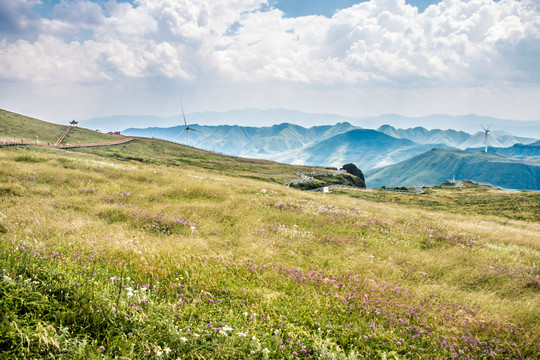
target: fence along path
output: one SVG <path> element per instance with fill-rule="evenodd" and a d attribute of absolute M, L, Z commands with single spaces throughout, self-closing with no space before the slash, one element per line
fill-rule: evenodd
<path fill-rule="evenodd" d="M 15 146 L 38 146 L 56 148 L 64 149 L 77 148 L 91 147 L 106 146 L 118 145 L 122 144 L 127 143 L 135 139 L 134 137 L 128 137 L 121 140 L 103 143 L 72 144 L 60 145 L 59 146 L 58 141 L 54 144 L 47 144 L 37 141 L 26 141 L 26 142 L 22 140 L 18 141 L 14 140 L 6 140 L 4 139 L 0 140 L 0 147 Z"/>

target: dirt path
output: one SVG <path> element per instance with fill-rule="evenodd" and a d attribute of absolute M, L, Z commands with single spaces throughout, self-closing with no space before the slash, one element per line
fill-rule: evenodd
<path fill-rule="evenodd" d="M 135 139 L 134 137 L 128 137 L 121 140 L 104 143 L 73 144 L 60 145 L 56 144 L 48 144 L 36 141 L 26 141 L 26 142 L 22 140 L 18 141 L 14 140 L 6 140 L 4 139 L 0 140 L 0 147 L 15 146 L 41 146 L 45 147 L 65 149 L 90 147 L 107 146 L 119 145 L 122 144 L 127 143 Z"/>

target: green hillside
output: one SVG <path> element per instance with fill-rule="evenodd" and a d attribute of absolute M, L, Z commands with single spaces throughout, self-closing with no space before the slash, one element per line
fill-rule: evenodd
<path fill-rule="evenodd" d="M 540 255 L 538 209 L 534 196 L 513 214 L 477 214 L 467 203 L 455 203 L 450 209 L 442 206 L 451 195 L 428 193 L 432 205 L 385 201 L 379 191 L 365 191 L 370 197 L 359 198 L 334 192 L 327 194 L 300 191 L 282 185 L 299 167 L 223 156 L 157 140 L 138 139 L 130 143 L 108 147 L 69 150 L 41 147 L 0 147 L 0 359 L 242 359 L 537 359 L 540 355 Z M 521 194 L 481 188 L 461 192 L 461 198 L 478 196 L 489 202 L 491 192 L 508 195 L 508 203 L 521 202 Z"/>
<path fill-rule="evenodd" d="M 461 180 L 469 179 L 481 183 L 485 183 L 510 189 L 540 190 L 540 166 L 529 165 L 510 160 L 502 155 L 492 153 L 472 152 L 457 150 L 434 149 L 432 150 L 400 163 L 366 172 L 366 183 L 368 187 L 374 188 L 384 186 L 390 187 L 399 186 L 413 187 L 421 184 L 428 185 L 435 185 L 454 177 Z"/>
<path fill-rule="evenodd" d="M 296 171 L 307 173 L 317 171 L 327 171 L 320 168 L 301 166 L 292 166 L 264 160 L 249 159 L 223 155 L 214 153 L 160 140 L 150 139 L 137 139 L 129 143 L 110 147 L 88 148 L 80 148 L 72 151 L 83 153 L 87 153 L 115 159 L 149 164 L 213 170 L 220 174 L 252 178 L 282 184 L 297 178 Z"/>
<path fill-rule="evenodd" d="M 29 141 L 36 141 L 36 137 L 42 143 L 55 143 L 65 130 L 67 126 L 54 124 L 0 109 L 0 139 L 11 140 L 11 139 Z M 91 130 L 80 128 L 72 128 L 61 144 L 76 144 L 108 142 L 118 140 L 118 137 L 100 133 Z"/>

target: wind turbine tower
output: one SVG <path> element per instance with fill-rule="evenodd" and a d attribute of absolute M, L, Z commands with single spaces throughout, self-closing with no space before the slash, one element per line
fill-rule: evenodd
<path fill-rule="evenodd" d="M 487 154 L 488 150 L 488 138 L 490 130 L 489 129 L 491 125 L 486 128 L 482 125 L 481 126 L 485 132 L 484 140 L 485 146 L 485 151 Z"/>
<path fill-rule="evenodd" d="M 183 103 L 181 101 L 181 105 L 182 111 L 183 119 L 185 127 L 184 128 L 172 141 L 175 141 L 177 137 L 181 135 L 184 131 L 186 134 L 186 145 L 188 145 L 188 139 L 189 141 L 188 134 L 189 136 L 189 131 L 197 131 L 194 129 L 189 127 L 186 120 L 183 107 Z"/>

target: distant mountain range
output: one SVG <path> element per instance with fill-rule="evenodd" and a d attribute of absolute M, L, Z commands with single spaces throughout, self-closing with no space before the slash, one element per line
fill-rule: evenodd
<path fill-rule="evenodd" d="M 420 127 L 405 129 L 397 129 L 389 125 L 380 126 L 377 130 L 362 129 L 346 122 L 333 125 L 317 126 L 306 128 L 295 124 L 285 123 L 268 127 L 251 127 L 223 125 L 211 126 L 190 125 L 194 130 L 189 133 L 189 145 L 207 150 L 230 155 L 264 159 L 299 165 L 339 166 L 351 161 L 364 170 L 390 165 L 413 157 L 433 148 L 457 148 L 478 147 L 484 145 L 484 133 L 477 133 L 472 135 L 462 131 L 434 129 L 430 130 Z M 184 126 L 176 126 L 167 128 L 154 127 L 141 129 L 133 128 L 125 129 L 122 134 L 132 136 L 150 137 L 186 143 L 185 133 L 181 134 Z M 502 143 L 513 145 L 520 142 L 531 143 L 537 139 L 519 137 L 503 132 L 492 132 L 488 138 L 488 145 L 500 147 Z"/>
<path fill-rule="evenodd" d="M 507 120 L 478 116 L 473 114 L 460 116 L 444 115 L 432 115 L 421 117 L 407 117 L 395 114 L 387 114 L 374 117 L 358 118 L 332 114 L 315 114 L 283 109 L 271 109 L 267 110 L 253 109 L 244 109 L 219 112 L 212 112 L 186 113 L 189 124 L 214 125 L 235 125 L 251 127 L 268 127 L 275 124 L 288 123 L 300 125 L 319 126 L 347 122 L 358 127 L 375 129 L 386 124 L 403 129 L 421 126 L 429 130 L 436 129 L 451 129 L 471 133 L 475 133 L 482 130 L 481 125 L 490 126 L 493 131 L 501 130 L 516 136 L 540 138 L 540 121 L 525 121 Z M 118 131 L 129 128 L 168 127 L 179 125 L 183 123 L 181 114 L 169 117 L 145 116 L 134 116 L 122 115 L 96 118 L 80 121 L 80 126 L 94 130 L 99 129 L 103 131 Z"/>
<path fill-rule="evenodd" d="M 189 145 L 208 150 L 229 155 L 275 160 L 281 157 L 283 153 L 298 150 L 318 142 L 346 132 L 356 128 L 349 123 L 339 123 L 335 125 L 317 126 L 307 128 L 297 125 L 286 123 L 269 127 L 249 127 L 224 125 L 218 126 L 210 126 L 190 125 L 195 131 L 189 131 Z M 181 134 L 184 126 L 176 126 L 168 128 L 125 129 L 122 133 L 134 136 L 150 137 L 186 143 L 186 133 Z"/>
<path fill-rule="evenodd" d="M 371 188 L 375 188 L 383 186 L 391 187 L 400 186 L 412 187 L 420 184 L 429 185 L 435 185 L 454 177 L 461 180 L 466 179 L 510 189 L 533 190 L 540 190 L 540 166 L 530 165 L 517 162 L 499 154 L 458 150 L 440 149 L 434 149 L 396 164 L 366 172 L 366 185 Z"/>
<path fill-rule="evenodd" d="M 450 129 L 446 130 L 442 130 L 438 129 L 428 130 L 423 127 L 419 127 L 404 129 L 397 129 L 389 125 L 382 125 L 377 130 L 394 137 L 408 139 L 420 144 L 433 144 L 442 143 L 452 147 L 463 149 L 483 146 L 485 142 L 485 135 L 484 131 L 471 134 L 462 131 L 458 131 Z M 488 146 L 495 147 L 507 147 L 518 143 L 525 144 L 529 144 L 537 141 L 537 139 L 528 137 L 518 137 L 503 131 L 494 131 L 489 133 L 488 140 Z"/>

